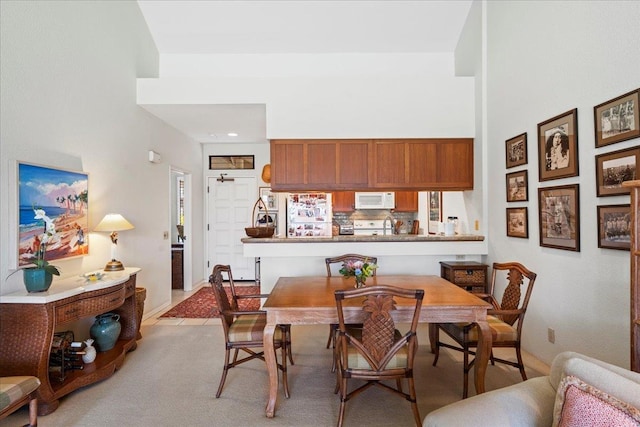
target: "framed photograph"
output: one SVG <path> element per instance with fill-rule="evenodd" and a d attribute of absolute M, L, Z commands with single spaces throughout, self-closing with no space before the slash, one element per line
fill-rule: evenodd
<path fill-rule="evenodd" d="M 638 109 L 640 94 L 640 89 L 636 89 L 632 91 L 594 107 L 595 148 L 600 147 L 638 137 L 640 136 L 640 113 Z"/>
<path fill-rule="evenodd" d="M 631 213 L 630 204 L 620 205 L 597 206 L 598 230 L 598 247 L 603 248 L 623 250 L 629 251 L 631 243 Z"/>
<path fill-rule="evenodd" d="M 428 234 L 438 234 L 438 229 L 439 223 L 442 222 L 442 192 L 436 191 L 429 191 L 428 194 Z"/>
<path fill-rule="evenodd" d="M 88 228 L 88 174 L 81 172 L 71 171 L 24 163 L 18 163 L 18 196 L 19 200 L 18 213 L 18 266 L 25 266 L 31 264 L 37 247 L 39 247 L 45 231 L 45 222 L 41 219 L 36 219 L 34 209 L 41 209 L 47 217 L 51 219 L 55 227 L 56 237 L 46 246 L 45 260 L 49 261 L 85 255 L 89 253 Z"/>
<path fill-rule="evenodd" d="M 528 208 L 524 207 L 518 208 L 506 208 L 506 222 L 507 236 L 512 237 L 524 238 L 528 238 Z"/>
<path fill-rule="evenodd" d="M 259 196 L 267 207 L 267 210 L 277 212 L 278 210 L 278 203 L 277 194 L 272 193 L 270 187 L 259 187 Z M 262 205 L 259 205 L 259 208 L 262 209 Z"/>
<path fill-rule="evenodd" d="M 637 168 L 640 161 L 640 146 L 628 149 L 620 150 L 596 156 L 596 188 L 598 197 L 611 196 L 629 193 L 629 188 L 622 188 L 622 182 L 638 179 Z"/>
<path fill-rule="evenodd" d="M 506 156 L 506 169 L 511 168 L 516 166 L 525 165 L 528 163 L 527 156 L 527 133 L 523 133 L 506 141 L 506 146 L 505 150 Z"/>
<path fill-rule="evenodd" d="M 539 181 L 544 181 L 575 176 L 578 176 L 579 171 L 578 164 L 578 139 L 577 116 L 577 109 L 574 109 L 538 124 L 538 150 L 539 172 Z"/>
<path fill-rule="evenodd" d="M 507 202 L 528 201 L 528 170 L 521 171 L 507 174 L 506 178 Z"/>
<path fill-rule="evenodd" d="M 278 235 L 277 234 L 278 230 L 278 213 L 272 213 L 270 210 L 268 213 L 262 212 L 258 212 L 256 222 L 258 227 L 263 226 L 271 226 L 275 228 L 274 234 Z"/>
<path fill-rule="evenodd" d="M 539 224 L 540 246 L 568 250 L 576 252 L 580 250 L 579 194 L 579 184 L 542 188 L 538 188 L 539 202 Z"/>

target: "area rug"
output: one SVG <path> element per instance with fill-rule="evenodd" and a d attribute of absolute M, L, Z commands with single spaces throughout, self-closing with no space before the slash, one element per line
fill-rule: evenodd
<path fill-rule="evenodd" d="M 212 289 L 208 285 L 199 290 L 193 295 L 160 316 L 162 318 L 212 318 L 218 316 L 219 312 Z M 239 304 L 239 310 L 258 310 L 260 306 L 260 298 L 240 299 Z M 250 295 L 259 293 L 259 286 L 235 286 L 235 287 L 237 295 Z M 231 299 L 231 292 L 229 287 L 224 286 L 230 301 Z"/>

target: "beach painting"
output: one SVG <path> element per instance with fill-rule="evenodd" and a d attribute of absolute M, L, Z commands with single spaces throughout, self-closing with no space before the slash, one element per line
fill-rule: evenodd
<path fill-rule="evenodd" d="M 45 260 L 50 261 L 89 254 L 88 232 L 88 174 L 80 172 L 69 171 L 24 163 L 18 163 L 19 231 L 19 243 L 18 254 L 19 266 L 29 265 L 33 259 L 41 238 L 45 230 L 45 222 L 41 219 L 35 219 L 34 209 L 42 209 L 55 225 L 56 237 L 46 247 Z"/>

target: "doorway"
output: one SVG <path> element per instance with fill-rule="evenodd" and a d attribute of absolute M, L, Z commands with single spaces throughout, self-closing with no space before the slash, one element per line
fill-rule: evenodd
<path fill-rule="evenodd" d="M 243 247 L 241 239 L 246 237 L 245 228 L 251 225 L 253 206 L 257 197 L 256 177 L 222 177 L 209 177 L 207 185 L 207 213 L 208 217 L 207 236 L 207 276 L 215 264 L 223 264 L 231 266 L 235 280 L 255 280 L 255 263 L 253 258 L 248 258 L 243 255 Z"/>
<path fill-rule="evenodd" d="M 171 239 L 172 259 L 172 289 L 182 289 L 185 291 L 191 291 L 193 287 L 192 272 L 192 246 L 190 237 L 192 234 L 192 175 L 185 171 L 171 167 L 170 179 L 171 193 L 170 222 L 169 227 Z M 182 286 L 177 287 L 173 285 L 175 281 L 182 282 Z M 182 226 L 180 234 L 178 225 Z"/>

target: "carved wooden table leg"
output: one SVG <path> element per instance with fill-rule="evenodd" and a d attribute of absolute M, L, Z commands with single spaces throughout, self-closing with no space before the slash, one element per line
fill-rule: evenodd
<path fill-rule="evenodd" d="M 274 417 L 278 386 L 278 372 L 277 363 L 274 345 L 274 334 L 276 326 L 275 324 L 266 324 L 263 335 L 265 360 L 267 367 L 269 379 L 269 397 L 266 408 L 266 416 L 270 418 Z"/>
<path fill-rule="evenodd" d="M 485 375 L 491 352 L 492 346 L 492 339 L 491 330 L 486 320 L 482 321 L 478 321 L 477 324 L 480 330 L 478 336 L 478 343 L 474 371 L 474 377 L 476 393 L 480 394 L 485 392 Z"/>

